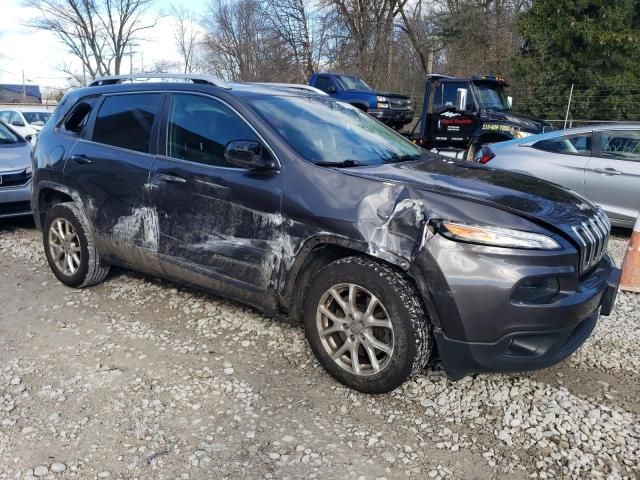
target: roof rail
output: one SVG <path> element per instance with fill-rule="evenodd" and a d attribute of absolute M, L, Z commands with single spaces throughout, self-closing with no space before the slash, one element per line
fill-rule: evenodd
<path fill-rule="evenodd" d="M 190 81 L 196 84 L 203 84 L 212 85 L 220 88 L 231 89 L 231 86 L 225 82 L 213 76 L 207 75 L 179 74 L 166 74 L 162 73 L 152 74 L 144 73 L 146 74 L 138 74 L 120 75 L 97 77 L 88 86 L 99 86 L 119 84 L 125 81 L 135 82 L 136 81 L 146 81 L 154 79 L 163 80 L 177 80 Z"/>
<path fill-rule="evenodd" d="M 250 84 L 268 87 L 306 91 L 322 95 L 327 95 L 327 93 L 315 87 L 309 85 L 303 84 L 288 83 L 270 82 L 246 82 L 246 84 Z"/>

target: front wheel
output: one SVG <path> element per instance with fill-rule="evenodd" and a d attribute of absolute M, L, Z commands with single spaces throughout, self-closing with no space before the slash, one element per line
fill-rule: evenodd
<path fill-rule="evenodd" d="M 477 154 L 481 149 L 483 144 L 479 143 L 474 143 L 469 146 L 466 152 L 465 159 L 466 160 L 470 162 L 474 162 Z"/>
<path fill-rule="evenodd" d="M 312 279 L 304 299 L 303 317 L 307 339 L 316 357 L 329 374 L 345 385 L 366 393 L 384 393 L 392 390 L 423 369 L 431 353 L 430 325 L 415 287 L 403 274 L 391 267 L 364 257 L 348 257 L 329 264 Z"/>

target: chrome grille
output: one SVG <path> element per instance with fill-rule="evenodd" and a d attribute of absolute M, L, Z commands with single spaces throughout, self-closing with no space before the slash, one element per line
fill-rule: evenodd
<path fill-rule="evenodd" d="M 390 107 L 393 109 L 400 110 L 408 110 L 410 107 L 410 99 L 396 98 L 389 98 Z"/>
<path fill-rule="evenodd" d="M 30 169 L 23 169 L 18 171 L 6 172 L 0 172 L 0 188 L 7 187 L 11 187 L 22 186 L 26 184 L 31 178 L 31 173 Z"/>
<path fill-rule="evenodd" d="M 594 216 L 572 227 L 575 234 L 580 245 L 579 254 L 579 274 L 586 273 L 599 263 L 607 249 L 611 225 L 607 216 L 602 209 L 598 209 Z"/>

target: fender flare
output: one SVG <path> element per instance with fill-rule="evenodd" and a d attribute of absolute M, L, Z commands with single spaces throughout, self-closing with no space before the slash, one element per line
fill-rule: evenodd
<path fill-rule="evenodd" d="M 34 220 L 39 231 L 42 230 L 42 225 L 40 208 L 40 201 L 43 190 L 51 190 L 56 191 L 68 196 L 72 199 L 85 215 L 87 214 L 84 203 L 81 198 L 80 194 L 75 190 L 63 184 L 49 180 L 43 180 L 37 183 L 37 189 L 32 196 L 32 202 L 36 203 L 31 205 L 34 213 Z"/>

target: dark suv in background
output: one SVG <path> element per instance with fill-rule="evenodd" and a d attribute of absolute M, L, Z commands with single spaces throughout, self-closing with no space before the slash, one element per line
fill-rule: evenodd
<path fill-rule="evenodd" d="M 310 346 L 324 368 L 342 383 L 370 394 L 390 391 L 421 370 L 437 348 L 447 374 L 454 380 L 472 372 L 525 370 L 547 366 L 566 358 L 584 342 L 596 324 L 599 314 L 610 314 L 617 287 L 618 272 L 606 253 L 610 226 L 602 210 L 577 195 L 546 182 L 428 153 L 356 108 L 313 92 L 279 86 L 226 84 L 210 77 L 172 76 L 172 82 L 137 82 L 131 77 L 107 77 L 67 94 L 40 134 L 35 153 L 32 205 L 36 224 L 42 229 L 46 256 L 55 275 L 68 286 L 85 287 L 102 281 L 113 264 L 193 285 L 256 307 L 271 316 L 302 318 Z"/>

